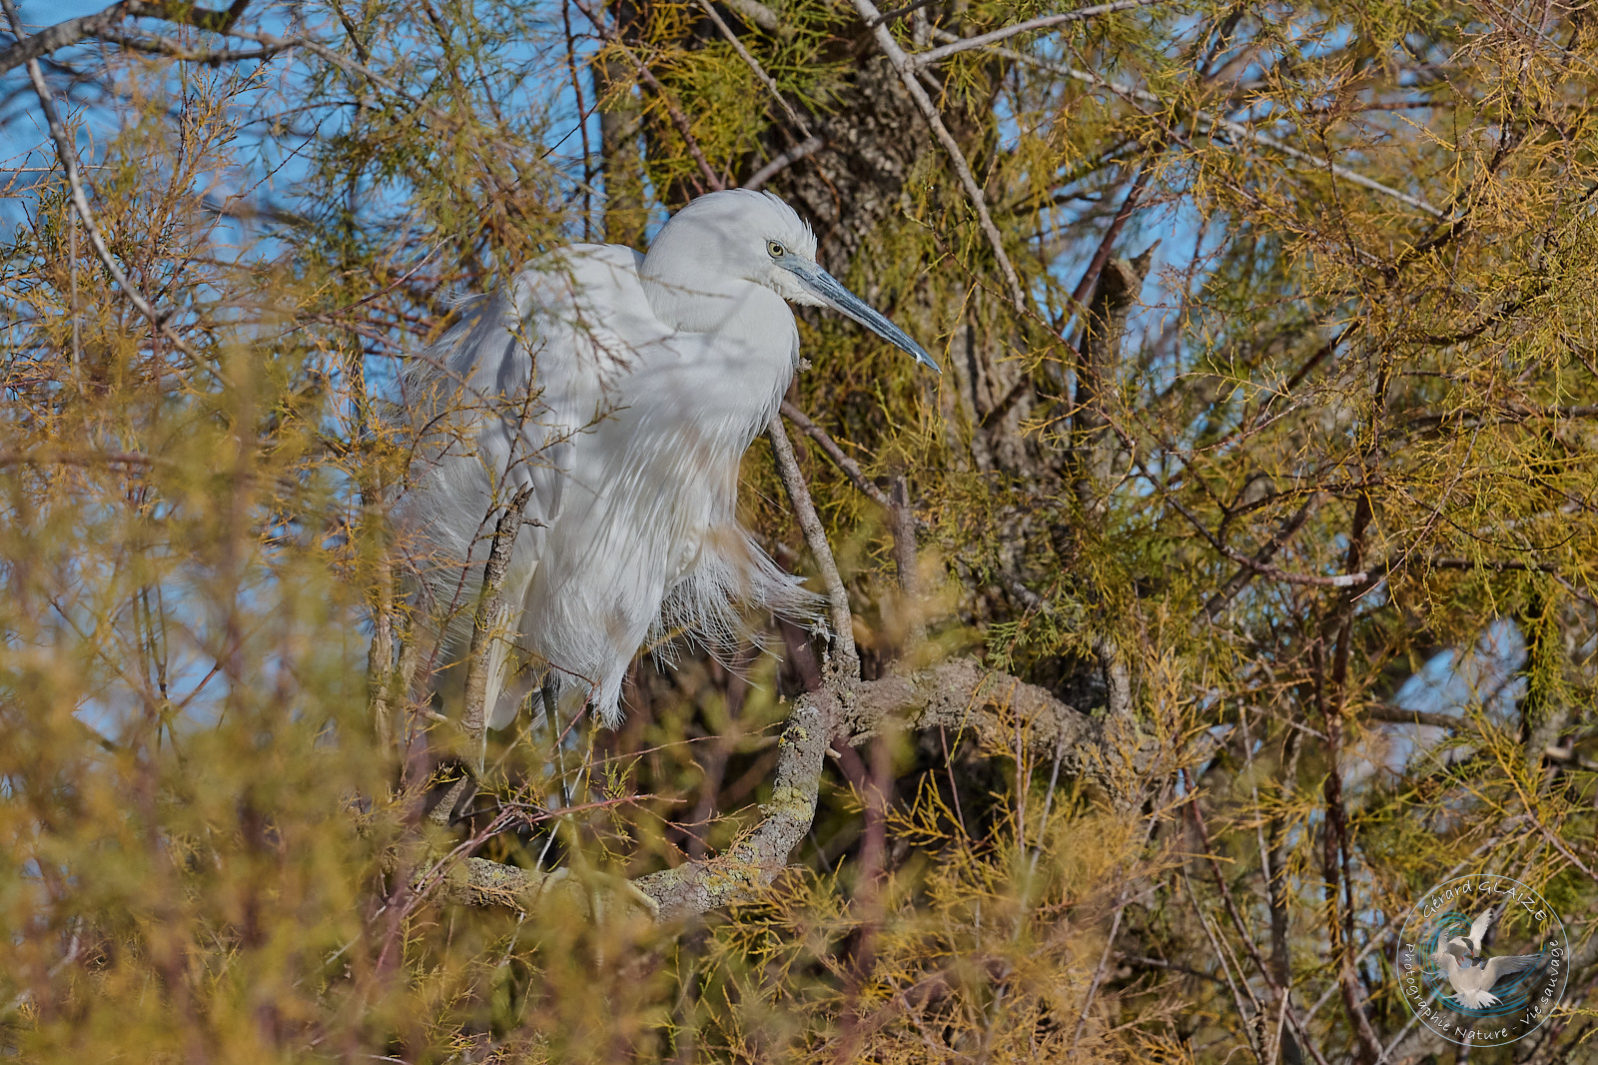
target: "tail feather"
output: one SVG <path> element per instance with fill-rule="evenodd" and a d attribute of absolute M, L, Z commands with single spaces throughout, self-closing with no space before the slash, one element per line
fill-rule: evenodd
<path fill-rule="evenodd" d="M 680 630 L 719 658 L 730 655 L 746 640 L 760 641 L 747 615 L 750 611 L 767 612 L 814 628 L 822 625 L 824 598 L 805 589 L 802 579 L 786 573 L 757 546 L 744 529 L 733 526 L 714 531 L 707 539 L 696 562 L 668 591 L 652 635 L 658 641 Z"/>

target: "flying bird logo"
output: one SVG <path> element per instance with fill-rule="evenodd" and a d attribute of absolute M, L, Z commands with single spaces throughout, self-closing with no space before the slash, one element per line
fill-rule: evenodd
<path fill-rule="evenodd" d="M 1492 989 L 1507 977 L 1543 966 L 1549 959 L 1543 954 L 1505 955 L 1481 958 L 1482 943 L 1500 911 L 1490 906 L 1475 919 L 1467 936 L 1451 937 L 1442 949 L 1433 952 L 1432 959 L 1453 990 L 1458 1001 L 1470 1009 L 1487 1010 L 1500 1004 L 1502 1000 Z"/>
<path fill-rule="evenodd" d="M 1564 995 L 1570 953 L 1560 917 L 1537 891 L 1506 876 L 1476 873 L 1435 886 L 1413 905 L 1404 920 L 1395 966 L 1404 1001 L 1419 1022 L 1439 1036 L 1461 1045 L 1496 1046 L 1516 1041 L 1541 1026 Z"/>

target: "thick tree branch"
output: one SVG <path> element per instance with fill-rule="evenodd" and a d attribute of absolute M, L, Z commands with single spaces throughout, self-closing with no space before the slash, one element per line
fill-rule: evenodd
<path fill-rule="evenodd" d="M 770 797 L 761 808 L 766 815 L 759 827 L 720 856 L 651 874 L 635 882 L 638 889 L 657 903 L 662 919 L 704 913 L 766 887 L 787 867 L 789 855 L 807 835 L 813 822 L 824 759 L 834 728 L 842 713 L 841 700 L 827 687 L 799 699 L 779 741 L 777 768 Z"/>
<path fill-rule="evenodd" d="M 151 18 L 222 34 L 228 33 L 248 5 L 249 0 L 236 0 L 227 10 L 213 10 L 178 0 L 155 2 L 148 0 L 124 0 L 94 14 L 59 22 L 23 39 L 20 24 L 14 21 L 13 29 L 19 38 L 18 42 L 0 54 L 0 73 L 4 72 L 87 38 L 102 38 L 127 43 L 118 28 L 130 18 Z"/>
<path fill-rule="evenodd" d="M 798 699 L 781 736 L 772 790 L 759 825 L 721 855 L 650 874 L 632 882 L 631 887 L 652 902 L 664 920 L 704 913 L 764 890 L 787 868 L 790 854 L 807 835 L 813 821 L 826 750 L 834 743 L 857 744 L 889 726 L 928 731 L 939 727 L 965 731 L 988 749 L 1013 751 L 1019 734 L 1026 748 L 1058 756 L 1063 770 L 1098 777 L 1110 766 L 1130 760 L 1134 771 L 1146 766 L 1154 753 L 1146 744 L 1127 752 L 1125 730 L 1107 729 L 1039 687 L 960 658 L 908 675 L 894 675 L 870 682 L 851 681 L 834 674 L 822 688 Z M 444 885 L 453 898 L 471 904 L 529 908 L 548 886 L 550 875 L 472 858 Z"/>

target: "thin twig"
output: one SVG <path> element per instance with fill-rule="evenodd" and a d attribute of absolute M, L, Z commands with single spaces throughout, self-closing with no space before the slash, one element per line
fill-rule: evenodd
<path fill-rule="evenodd" d="M 1365 715 L 1368 719 L 1385 723 L 1414 725 L 1447 729 L 1451 731 L 1469 727 L 1470 723 L 1467 719 L 1443 713 L 1415 710 L 1395 704 L 1379 703 L 1367 707 Z"/>
<path fill-rule="evenodd" d="M 744 188 L 757 191 L 762 188 L 781 171 L 821 149 L 826 143 L 824 139 L 818 136 L 813 136 L 780 154 L 759 169 L 744 184 Z"/>
<path fill-rule="evenodd" d="M 129 299 L 145 318 L 183 354 L 197 362 L 198 358 L 190 346 L 167 325 L 165 319 L 144 296 L 113 257 L 96 221 L 87 199 L 66 128 L 59 115 L 37 60 L 30 57 L 26 59 L 27 70 L 46 119 L 50 134 L 67 179 L 72 203 L 97 256 Z M 20 41 L 22 37 L 22 25 L 13 0 L 0 0 L 13 32 Z"/>
<path fill-rule="evenodd" d="M 1197 791 L 1191 774 L 1185 766 L 1180 772 L 1191 800 L 1188 805 L 1191 820 L 1200 844 L 1200 850 L 1210 867 L 1229 919 L 1245 948 L 1251 961 L 1275 999 L 1279 1000 L 1287 1020 L 1297 1032 L 1302 1045 L 1308 1048 L 1318 1061 L 1323 1060 L 1310 1042 L 1306 1025 L 1307 1017 L 1302 1021 L 1297 1018 L 1291 1007 L 1289 989 L 1277 983 L 1270 967 L 1255 945 L 1231 893 L 1214 852 L 1201 809 L 1200 796 Z M 1250 998 L 1255 998 L 1251 989 Z"/>
<path fill-rule="evenodd" d="M 1215 618 L 1237 594 L 1261 572 L 1259 567 L 1267 566 L 1281 548 L 1299 532 L 1318 503 L 1321 495 L 1313 490 L 1298 510 L 1281 524 L 1268 542 L 1255 553 L 1247 564 L 1243 565 L 1205 605 L 1204 614 L 1210 618 Z"/>
<path fill-rule="evenodd" d="M 716 26 L 738 55 L 781 107 L 789 120 L 807 138 L 813 138 L 812 132 L 802 116 L 798 114 L 782 93 L 774 80 L 751 53 L 746 48 L 721 17 L 710 0 L 697 0 L 698 5 Z"/>
<path fill-rule="evenodd" d="M 1242 972 L 1238 971 L 1238 979 L 1234 980 L 1232 971 L 1234 967 L 1240 970 L 1241 966 L 1226 948 L 1205 916 L 1187 870 L 1184 866 L 1180 871 L 1181 879 L 1193 908 L 1194 914 L 1211 945 L 1212 955 L 1219 963 L 1227 986 L 1231 993 L 1238 1016 L 1244 1027 L 1245 1036 L 1253 1026 L 1253 1020 L 1260 1010 L 1260 1005 Z M 1261 1049 L 1253 1039 L 1247 1039 L 1249 1049 L 1255 1054 L 1257 1061 L 1264 1065 Z M 1250 1002 L 1247 1006 L 1244 1001 L 1245 991 Z"/>
<path fill-rule="evenodd" d="M 984 193 L 974 176 L 960 146 L 943 122 L 935 105 L 917 79 L 915 65 L 900 46 L 887 25 L 878 23 L 872 31 L 880 49 L 899 74 L 902 82 L 945 151 L 977 214 L 980 227 L 986 237 L 1007 284 L 1010 296 L 1017 311 L 1024 315 L 1029 313 L 1025 291 L 1004 247 L 1003 239 L 989 212 Z M 882 17 L 872 0 L 853 0 L 853 6 L 868 25 Z"/>
<path fill-rule="evenodd" d="M 1357 967 L 1371 954 L 1384 947 L 1385 941 L 1401 932 L 1402 922 L 1389 919 L 1385 926 L 1372 932 L 1368 937 L 1365 946 L 1349 961 L 1351 966 Z M 1503 834 L 1496 834 L 1477 847 L 1438 879 L 1436 883 L 1444 883 L 1456 877 L 1467 867 L 1473 865 L 1480 855 L 1496 847 L 1503 838 Z M 1306 1012 L 1303 1020 L 1307 1024 L 1330 999 L 1340 991 L 1340 986 L 1333 982 Z M 1509 827 L 1507 823 L 1502 827 Z"/>
<path fill-rule="evenodd" d="M 1045 16 L 1008 26 L 977 36 L 957 39 L 951 43 L 909 56 L 916 66 L 928 65 L 939 61 L 950 55 L 976 48 L 985 47 L 1017 35 L 1126 10 L 1168 2 L 1170 0 L 1115 0 L 1110 2 L 1059 14 Z"/>
<path fill-rule="evenodd" d="M 858 671 L 858 656 L 852 635 L 852 618 L 846 591 L 821 523 L 810 496 L 791 444 L 781 422 L 781 415 L 773 417 L 767 429 L 779 474 L 795 511 L 807 544 L 815 560 L 827 590 L 830 617 L 838 666 L 852 676 Z"/>
<path fill-rule="evenodd" d="M 1268 578 L 1290 584 L 1343 589 L 1356 588 L 1368 584 L 1383 571 L 1361 571 L 1330 576 L 1286 571 L 1238 551 L 1225 544 L 1216 534 L 1212 533 L 1204 522 L 1170 493 L 1166 493 L 1165 500 L 1181 515 L 1223 556 Z M 1141 472 L 1153 483 L 1159 483 L 1141 462 L 1134 458 Z"/>

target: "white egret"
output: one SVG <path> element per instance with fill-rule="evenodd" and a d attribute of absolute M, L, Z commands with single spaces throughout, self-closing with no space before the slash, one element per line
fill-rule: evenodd
<path fill-rule="evenodd" d="M 470 639 L 470 603 L 479 592 L 498 512 L 526 490 L 523 518 L 514 534 L 487 661 L 487 723 L 496 728 L 511 724 L 525 696 L 541 685 L 570 711 L 586 700 L 601 723 L 616 726 L 624 670 L 650 634 L 685 629 L 714 644 L 732 639 L 747 608 L 810 617 L 816 599 L 766 556 L 735 518 L 740 457 L 773 416 L 798 364 L 798 331 L 788 303 L 825 306 L 845 314 L 935 370 L 936 364 L 922 347 L 817 265 L 815 235 L 790 207 L 771 194 L 732 189 L 697 198 L 664 224 L 645 255 L 618 245 L 574 245 L 532 262 L 501 293 L 469 301 L 460 320 L 417 357 L 407 374 L 407 400 L 424 432 L 422 468 L 400 514 L 432 559 L 423 585 L 435 608 L 454 602 L 456 619 L 445 632 L 445 655 L 463 659 Z"/>

